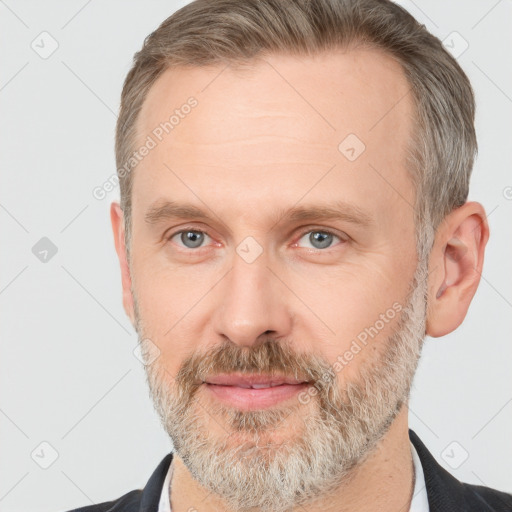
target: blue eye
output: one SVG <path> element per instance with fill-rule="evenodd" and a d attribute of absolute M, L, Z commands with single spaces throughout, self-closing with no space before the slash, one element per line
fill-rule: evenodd
<path fill-rule="evenodd" d="M 170 241 L 171 240 L 179 235 L 179 239 L 183 246 L 189 249 L 194 249 L 200 247 L 204 241 L 206 237 L 210 238 L 204 232 L 196 230 L 185 230 L 176 233 L 170 237 Z"/>
<path fill-rule="evenodd" d="M 338 236 L 328 231 L 322 230 L 313 230 L 303 234 L 298 243 L 300 243 L 301 240 L 306 239 L 308 243 L 310 243 L 312 247 L 309 248 L 320 249 L 325 249 L 330 247 L 333 243 L 333 239 L 342 240 Z"/>
<path fill-rule="evenodd" d="M 306 245 L 306 248 L 314 249 L 318 250 L 327 249 L 333 245 L 335 245 L 335 240 L 342 241 L 346 241 L 339 236 L 326 230 L 320 230 L 318 229 L 305 232 L 303 234 L 296 244 L 297 245 L 310 244 L 309 247 Z M 193 229 L 186 229 L 175 233 L 168 238 L 169 242 L 176 238 L 174 242 L 179 246 L 186 249 L 197 249 L 203 247 L 210 237 L 204 231 Z"/>

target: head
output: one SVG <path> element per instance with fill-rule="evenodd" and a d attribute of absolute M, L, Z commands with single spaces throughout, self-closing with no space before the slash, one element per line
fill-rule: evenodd
<path fill-rule="evenodd" d="M 193 476 L 239 511 L 255 506 L 275 511 L 306 503 L 336 487 L 367 456 L 405 408 L 425 335 L 441 336 L 455 329 L 463 320 L 478 285 L 488 231 L 482 206 L 466 200 L 476 147 L 473 93 L 464 73 L 440 42 L 400 7 L 388 1 L 197 1 L 177 11 L 146 39 L 124 83 L 116 137 L 116 155 L 121 191 L 121 205 L 113 204 L 111 214 L 123 282 L 123 302 L 141 340 L 153 400 L 176 449 Z M 211 376 L 235 373 L 289 376 L 306 383 L 300 393 L 269 407 L 230 405 L 211 393 Z"/>

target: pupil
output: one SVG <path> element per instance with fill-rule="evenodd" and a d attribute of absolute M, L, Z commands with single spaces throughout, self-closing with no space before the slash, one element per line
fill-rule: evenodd
<path fill-rule="evenodd" d="M 313 246 L 317 248 L 325 248 L 329 246 L 331 244 L 332 240 L 332 235 L 331 235 L 327 233 L 319 232 L 315 232 L 311 234 L 310 235 L 310 240 Z"/>
<path fill-rule="evenodd" d="M 193 248 L 200 246 L 203 240 L 203 235 L 204 234 L 193 231 L 189 231 L 181 234 L 181 237 L 182 241 L 186 247 Z"/>

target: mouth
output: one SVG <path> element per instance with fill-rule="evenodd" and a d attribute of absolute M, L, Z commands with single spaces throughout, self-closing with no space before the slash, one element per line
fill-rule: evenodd
<path fill-rule="evenodd" d="M 301 380 L 285 376 L 253 374 L 223 374 L 207 378 L 203 383 L 208 391 L 217 399 L 229 405 L 245 410 L 263 409 L 294 397 L 298 393 L 306 389 L 312 382 Z"/>

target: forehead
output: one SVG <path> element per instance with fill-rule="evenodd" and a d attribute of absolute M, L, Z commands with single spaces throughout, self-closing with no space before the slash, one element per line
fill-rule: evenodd
<path fill-rule="evenodd" d="M 272 194 L 278 193 L 281 204 L 296 203 L 298 193 L 305 190 L 334 166 L 337 170 L 310 192 L 310 198 L 326 193 L 352 196 L 374 210 L 399 208 L 397 198 L 404 197 L 410 209 L 414 193 L 406 172 L 406 150 L 413 123 L 413 102 L 409 85 L 399 64 L 381 50 L 363 48 L 319 54 L 307 57 L 272 55 L 255 61 L 254 66 L 240 71 L 226 65 L 174 68 L 163 73 L 149 91 L 138 120 L 138 146 L 151 138 L 155 145 L 137 166 L 134 177 L 134 207 L 146 205 L 156 197 L 155 182 L 176 191 L 177 175 L 185 176 L 188 184 L 200 187 L 203 195 L 215 190 L 221 206 L 225 194 L 233 196 L 243 190 L 241 204 L 260 200 L 263 192 L 272 202 Z"/>

